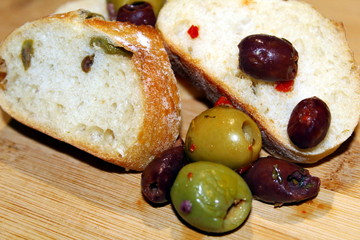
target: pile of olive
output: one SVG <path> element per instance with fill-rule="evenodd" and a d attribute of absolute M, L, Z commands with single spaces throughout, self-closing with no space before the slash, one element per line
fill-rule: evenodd
<path fill-rule="evenodd" d="M 258 200 L 280 206 L 286 203 L 296 203 L 316 196 L 320 188 L 320 182 L 319 178 L 311 176 L 308 171 L 290 162 L 271 157 L 259 158 L 259 153 L 262 146 L 260 130 L 252 119 L 241 111 L 233 107 L 229 101 L 221 99 L 220 104 L 203 112 L 192 120 L 186 136 L 185 143 L 180 140 L 174 147 L 166 151 L 153 160 L 143 172 L 141 181 L 143 195 L 152 204 L 164 204 L 171 201 L 175 210 L 181 218 L 196 229 L 210 233 L 226 233 L 240 227 L 247 218 L 251 210 L 253 197 Z"/>
<path fill-rule="evenodd" d="M 136 25 L 148 25 L 155 26 L 156 21 L 156 17 L 166 0 L 148 0 L 144 1 L 128 0 L 107 0 L 107 7 L 110 19 L 123 22 L 128 22 L 132 23 Z"/>
<path fill-rule="evenodd" d="M 155 158 L 147 167 L 142 174 L 141 184 L 144 197 L 153 204 L 163 204 L 171 201 L 179 216 L 191 225 L 200 230 L 208 232 L 219 233 L 227 232 L 238 228 L 245 220 L 250 212 L 252 204 L 252 194 L 247 184 L 235 170 L 249 165 L 258 158 L 262 146 L 261 133 L 255 122 L 247 114 L 227 104 L 208 109 L 192 120 L 184 143 L 180 140 L 177 145 Z"/>

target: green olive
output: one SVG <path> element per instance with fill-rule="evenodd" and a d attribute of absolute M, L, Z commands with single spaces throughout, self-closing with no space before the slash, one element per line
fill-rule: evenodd
<path fill-rule="evenodd" d="M 34 54 L 34 49 L 33 44 L 34 46 L 34 41 L 31 39 L 27 39 L 22 43 L 21 54 L 21 58 L 25 72 L 29 68 L 31 64 L 31 60 Z"/>
<path fill-rule="evenodd" d="M 232 107 L 221 106 L 217 106 L 205 111 L 192 120 L 185 141 L 185 150 L 188 157 L 193 161 L 209 161 L 223 164 L 233 169 L 237 169 L 248 165 L 257 159 L 262 146 L 262 142 L 260 130 L 254 121 L 247 115 L 243 112 Z"/>
<path fill-rule="evenodd" d="M 152 5 L 153 10 L 156 16 L 157 16 L 160 10 L 166 1 L 167 0 L 142 0 L 144 1 L 138 0 L 107 0 L 107 3 L 113 3 L 116 10 L 116 11 L 121 7 L 127 4 L 132 4 L 138 2 L 146 2 Z"/>
<path fill-rule="evenodd" d="M 252 195 L 246 183 L 241 176 L 231 169 L 221 164 L 209 162 L 194 162 L 183 167 L 178 174 L 172 187 L 170 194 L 172 203 L 176 211 L 181 217 L 181 218 L 194 227 L 203 231 L 215 233 L 224 233 L 238 228 L 246 219 L 251 211 L 252 201 Z"/>
<path fill-rule="evenodd" d="M 130 57 L 132 56 L 132 52 L 128 51 L 124 48 L 111 44 L 109 40 L 104 37 L 92 37 L 90 41 L 90 46 L 96 46 L 101 48 L 106 54 L 115 55 L 122 55 L 126 57 Z"/>

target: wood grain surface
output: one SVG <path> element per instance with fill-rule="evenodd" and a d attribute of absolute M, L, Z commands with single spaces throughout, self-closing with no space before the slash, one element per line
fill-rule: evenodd
<path fill-rule="evenodd" d="M 321 177 L 322 187 L 318 196 L 312 200 L 299 205 L 277 208 L 254 200 L 251 215 L 245 224 L 237 231 L 223 236 L 213 236 L 205 235 L 189 228 L 176 217 L 171 205 L 155 208 L 149 205 L 143 198 L 140 191 L 140 173 L 126 172 L 122 168 L 111 165 L 64 143 L 58 141 L 24 126 L 11 119 L 4 113 L 0 111 L 0 239 L 360 239 L 360 148 L 359 127 L 355 132 L 336 152 L 319 163 L 308 167 L 312 174 Z M 0 0 L 0 42 L 13 30 L 26 22 L 51 13 L 66 0 Z M 350 45 L 353 50 L 357 62 L 360 63 L 360 0 L 306 0 L 327 17 L 344 23 Z M 182 87 L 183 123 L 182 136 L 184 136 L 191 119 L 208 106 L 201 96 L 190 88 Z"/>

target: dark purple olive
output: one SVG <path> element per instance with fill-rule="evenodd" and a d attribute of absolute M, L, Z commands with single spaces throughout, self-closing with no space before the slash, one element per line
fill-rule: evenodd
<path fill-rule="evenodd" d="M 302 168 L 294 163 L 272 157 L 260 158 L 251 165 L 251 166 L 242 176 L 248 185 L 255 199 L 274 204 L 279 207 L 285 203 L 297 203 L 316 196 L 320 189 L 320 179 L 317 177 L 311 176 L 308 170 Z"/>
<path fill-rule="evenodd" d="M 319 144 L 325 137 L 328 131 L 330 124 L 331 120 L 331 116 L 330 111 L 328 107 L 325 102 L 320 99 L 316 97 L 312 97 L 303 100 L 297 104 L 293 110 L 289 120 L 287 129 L 288 135 L 291 141 L 298 147 L 302 149 L 310 148 L 315 146 Z"/>
<path fill-rule="evenodd" d="M 297 72 L 298 53 L 291 43 L 285 39 L 274 36 L 263 34 L 256 34 L 245 37 L 238 45 L 239 51 L 239 66 L 242 71 L 254 78 L 269 81 L 285 81 L 294 80 Z"/>
<path fill-rule="evenodd" d="M 170 198 L 170 190 L 172 185 L 175 180 L 177 175 L 181 168 L 185 165 L 186 161 L 184 150 L 184 144 L 182 140 L 178 140 L 175 146 L 165 151 L 153 160 L 149 164 L 145 169 L 142 174 L 141 179 L 141 185 L 143 194 L 147 200 L 153 203 L 159 204 L 168 202 Z"/>
<path fill-rule="evenodd" d="M 136 25 L 150 25 L 155 26 L 156 21 L 156 17 L 151 4 L 150 4 L 146 2 L 134 2 L 136 3 L 124 5 L 120 8 L 119 9 L 116 21 L 124 22 L 128 22 L 132 23 Z"/>

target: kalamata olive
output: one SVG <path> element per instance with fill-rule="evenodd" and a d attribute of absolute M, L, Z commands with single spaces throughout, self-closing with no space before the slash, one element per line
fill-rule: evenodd
<path fill-rule="evenodd" d="M 171 200 L 175 209 L 182 219 L 197 229 L 208 232 L 217 233 L 221 233 L 230 231 L 240 226 L 246 219 L 250 212 L 252 204 L 252 195 L 246 183 L 239 174 L 227 167 L 221 164 L 209 162 L 194 162 L 183 167 L 180 171 L 171 189 Z"/>
<path fill-rule="evenodd" d="M 291 43 L 285 39 L 274 36 L 263 34 L 256 34 L 245 37 L 238 45 L 239 51 L 239 66 L 242 71 L 254 78 L 269 81 L 285 81 L 294 80 L 297 72 L 298 53 Z"/>
<path fill-rule="evenodd" d="M 247 183 L 252 193 L 254 198 L 262 201 L 275 204 L 275 206 L 280 206 L 285 203 L 297 203 L 316 196 L 318 194 L 320 187 L 320 179 L 317 177 L 311 176 L 308 170 L 302 168 L 294 163 L 272 157 L 259 158 L 259 159 L 251 164 L 251 166 L 242 176 Z"/>
<path fill-rule="evenodd" d="M 138 2 L 145 2 L 149 3 L 152 7 L 155 14 L 157 16 L 162 7 L 166 1 L 167 0 L 147 0 L 143 1 L 135 0 L 107 0 L 108 11 L 110 8 L 109 16 L 113 15 L 113 13 L 117 13 L 120 7 L 121 7 L 128 4 L 132 4 Z M 116 18 L 116 16 L 112 19 L 110 20 L 115 20 Z"/>
<path fill-rule="evenodd" d="M 262 146 L 262 142 L 260 130 L 254 121 L 247 115 L 243 112 L 237 109 L 223 105 L 219 105 L 203 112 L 192 120 L 185 139 L 185 151 L 188 157 L 193 161 L 209 161 L 223 164 L 233 169 L 236 169 L 248 165 L 257 159 Z"/>
<path fill-rule="evenodd" d="M 170 190 L 173 183 L 177 175 L 180 170 L 185 164 L 185 156 L 183 142 L 180 140 L 177 145 L 165 151 L 153 160 L 149 164 L 145 169 L 142 174 L 141 181 L 142 192 L 146 199 L 151 202 L 156 204 L 161 203 L 165 203 L 169 201 L 170 195 Z"/>
<path fill-rule="evenodd" d="M 81 67 L 83 71 L 83 72 L 87 73 L 90 72 L 92 66 L 94 62 L 94 58 L 96 56 L 93 54 L 91 55 L 89 55 L 84 58 L 81 63 Z"/>
<path fill-rule="evenodd" d="M 132 4 L 128 4 L 121 7 L 120 8 L 117 16 L 116 21 L 124 22 L 128 22 L 132 23 L 136 25 L 150 25 L 155 26 L 156 21 L 156 17 L 152 7 L 149 3 L 143 2 L 136 2 Z"/>
<path fill-rule="evenodd" d="M 292 112 L 289 120 L 287 129 L 288 135 L 291 141 L 298 147 L 302 149 L 310 148 L 315 146 L 319 144 L 325 137 L 328 131 L 330 125 L 331 119 L 331 114 L 329 109 L 326 103 L 320 99 L 316 97 L 311 97 L 313 98 L 308 98 L 301 101 L 296 105 Z"/>

